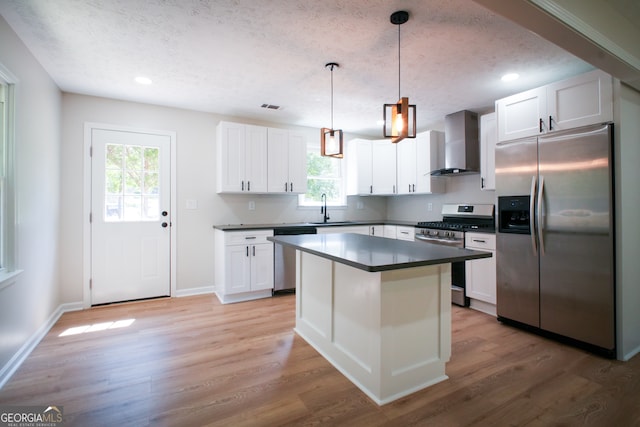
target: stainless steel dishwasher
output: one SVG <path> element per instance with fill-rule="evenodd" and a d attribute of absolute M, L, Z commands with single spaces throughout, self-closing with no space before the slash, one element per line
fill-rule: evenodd
<path fill-rule="evenodd" d="M 296 250 L 289 247 L 274 243 L 274 293 L 295 292 L 296 257 Z M 289 227 L 284 227 L 274 228 L 274 236 L 281 235 L 317 234 L 317 227 L 309 226 L 293 226 Z"/>

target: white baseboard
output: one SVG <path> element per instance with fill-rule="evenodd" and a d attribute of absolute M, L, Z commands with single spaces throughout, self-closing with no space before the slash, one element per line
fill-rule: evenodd
<path fill-rule="evenodd" d="M 0 371 L 0 388 L 1 390 L 11 377 L 36 347 L 62 315 L 66 312 L 82 310 L 84 306 L 82 302 L 61 304 L 49 317 L 45 323 L 29 338 Z"/>
<path fill-rule="evenodd" d="M 176 290 L 176 297 L 180 297 L 193 296 L 197 295 L 214 293 L 216 287 L 212 286 L 205 286 L 203 287 L 193 288 Z"/>
<path fill-rule="evenodd" d="M 628 361 L 635 356 L 640 353 L 640 346 L 633 349 L 622 355 L 620 349 L 618 352 L 617 359 L 623 361 Z"/>

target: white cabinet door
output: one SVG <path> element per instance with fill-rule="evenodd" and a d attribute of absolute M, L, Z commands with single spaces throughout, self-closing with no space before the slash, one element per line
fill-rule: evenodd
<path fill-rule="evenodd" d="M 217 142 L 216 146 L 217 164 L 217 192 L 239 192 L 243 191 L 245 176 L 245 126 L 241 124 L 226 122 L 220 122 L 217 129 Z"/>
<path fill-rule="evenodd" d="M 348 188 L 347 195 L 367 195 L 372 194 L 372 154 L 371 141 L 360 139 L 355 139 L 348 142 L 347 147 L 347 153 L 346 157 L 347 163 Z"/>
<path fill-rule="evenodd" d="M 280 129 L 268 128 L 268 192 L 283 193 L 288 192 L 289 184 L 289 149 L 288 130 Z"/>
<path fill-rule="evenodd" d="M 245 138 L 246 148 L 246 161 L 245 165 L 246 181 L 246 191 L 261 193 L 267 192 L 267 154 L 268 150 L 267 139 L 267 129 L 259 126 L 246 125 L 246 134 Z"/>
<path fill-rule="evenodd" d="M 413 194 L 416 190 L 417 166 L 416 146 L 420 135 L 417 135 L 417 139 L 405 139 L 396 144 L 397 154 L 397 194 Z"/>
<path fill-rule="evenodd" d="M 296 193 L 306 193 L 307 189 L 307 143 L 306 136 L 300 132 L 289 131 L 289 192 Z"/>
<path fill-rule="evenodd" d="M 436 131 L 420 132 L 415 139 L 406 139 L 397 144 L 397 194 L 422 194 L 441 193 L 445 191 L 445 178 L 431 176 L 430 172 L 444 167 L 444 133 Z"/>
<path fill-rule="evenodd" d="M 306 150 L 306 138 L 303 134 L 289 131 L 285 129 L 268 128 L 268 191 L 271 193 L 302 193 L 306 192 L 307 175 Z"/>
<path fill-rule="evenodd" d="M 495 146 L 497 142 L 496 113 L 491 113 L 480 116 L 480 134 L 481 156 L 480 162 L 481 164 L 481 190 L 495 190 Z"/>
<path fill-rule="evenodd" d="M 387 238 L 396 239 L 397 237 L 397 227 L 394 225 L 386 225 L 386 223 L 383 227 L 383 237 Z"/>
<path fill-rule="evenodd" d="M 465 269 L 466 279 L 466 289 L 467 295 L 471 298 L 493 304 L 496 304 L 496 266 L 495 235 L 482 233 L 465 233 L 465 248 L 470 249 L 474 249 L 491 252 L 493 257 L 470 261 L 466 261 Z"/>
<path fill-rule="evenodd" d="M 546 114 L 546 89 L 543 87 L 534 89 L 521 93 L 496 101 L 496 105 L 498 130 L 498 137 L 499 141 L 504 141 L 516 139 L 539 134 L 546 130 L 545 123 L 542 119 Z"/>
<path fill-rule="evenodd" d="M 249 245 L 234 245 L 232 246 L 227 246 L 225 250 L 225 269 L 226 273 L 224 293 L 229 294 L 247 292 L 251 290 L 250 262 Z"/>
<path fill-rule="evenodd" d="M 389 140 L 378 140 L 372 142 L 372 178 L 373 194 L 382 195 L 392 195 L 396 193 L 396 145 Z"/>
<path fill-rule="evenodd" d="M 547 86 L 547 127 L 549 131 L 554 131 L 570 129 L 593 124 L 608 122 L 613 120 L 613 109 L 612 78 L 607 74 L 598 70 L 556 83 Z"/>
<path fill-rule="evenodd" d="M 416 140 L 416 149 L 415 153 L 416 165 L 416 184 L 414 193 L 421 194 L 444 193 L 445 189 L 446 178 L 430 176 L 430 172 L 445 167 L 445 162 L 444 133 L 439 131 L 426 131 L 418 134 Z"/>
<path fill-rule="evenodd" d="M 266 289 L 272 289 L 274 285 L 274 251 L 272 242 L 260 244 L 252 245 L 250 250 L 251 254 L 250 271 L 251 281 L 250 290 L 254 291 Z"/>

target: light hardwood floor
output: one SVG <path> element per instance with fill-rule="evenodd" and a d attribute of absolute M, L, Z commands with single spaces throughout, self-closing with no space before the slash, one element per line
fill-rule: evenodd
<path fill-rule="evenodd" d="M 238 304 L 222 305 L 211 295 L 113 305 L 63 315 L 0 393 L 0 405 L 63 405 L 66 426 L 290 426 L 313 425 L 367 426 L 640 426 L 640 355 L 625 363 L 606 359 L 501 324 L 489 315 L 453 306 L 453 334 L 452 357 L 447 366 L 448 380 L 379 408 L 293 332 L 295 296 L 290 295 Z M 70 328 L 126 319 L 136 319 L 130 326 L 63 336 L 59 335 Z"/>

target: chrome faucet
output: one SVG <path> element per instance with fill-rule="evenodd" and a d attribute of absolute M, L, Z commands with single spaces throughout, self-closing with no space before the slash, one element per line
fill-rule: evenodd
<path fill-rule="evenodd" d="M 322 193 L 321 197 L 321 201 L 323 204 L 323 206 L 321 206 L 321 214 L 323 214 L 323 222 L 326 223 L 330 218 L 327 211 L 327 198 L 326 193 Z"/>

